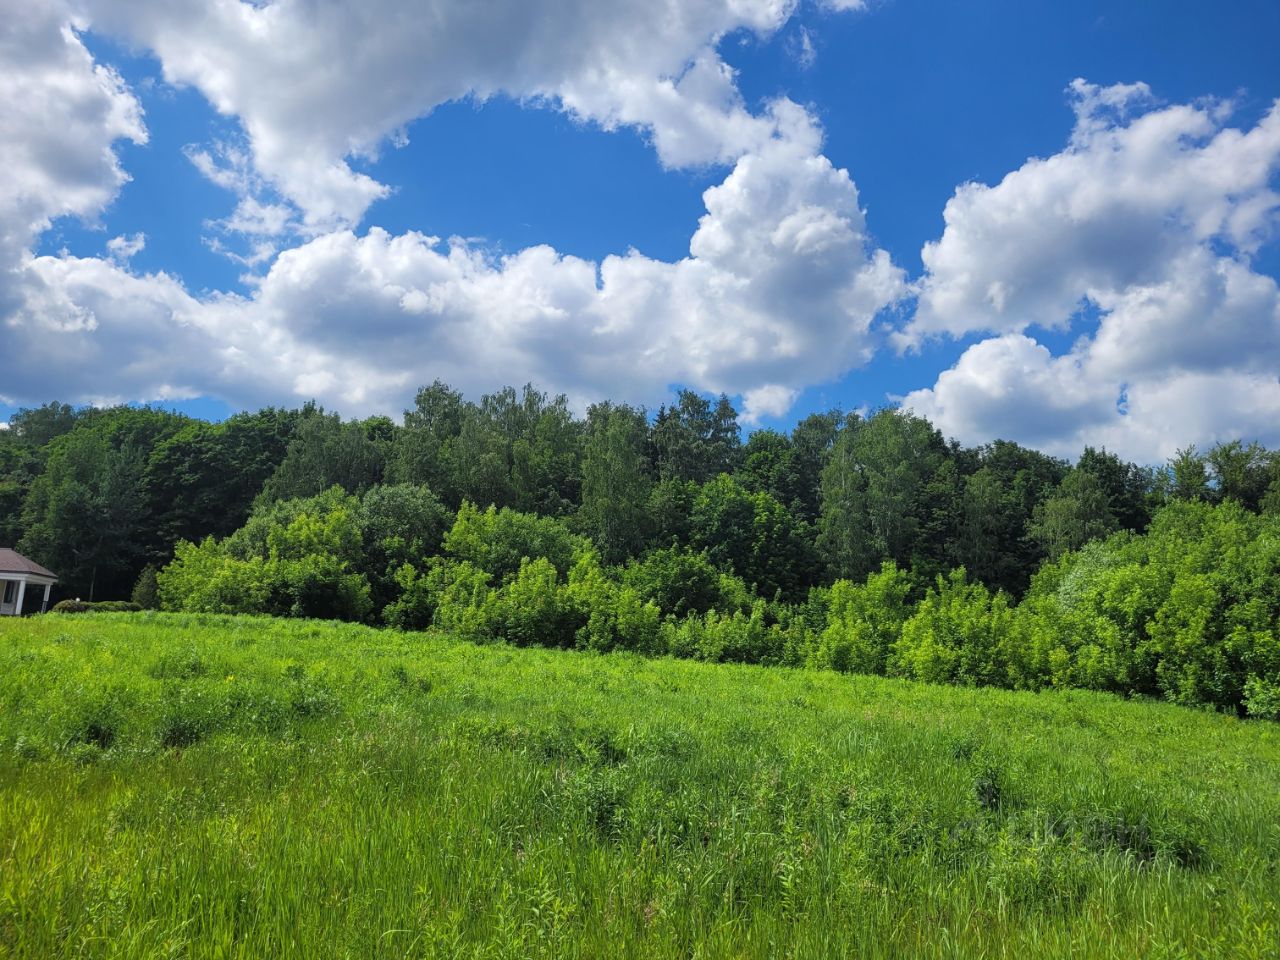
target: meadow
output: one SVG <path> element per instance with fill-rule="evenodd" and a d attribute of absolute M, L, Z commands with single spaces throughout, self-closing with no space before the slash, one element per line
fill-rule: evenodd
<path fill-rule="evenodd" d="M 464 643 L 436 634 L 384 631 L 348 624 L 204 614 L 76 614 L 0 621 L 0 957 L 108 957 L 1220 957 L 1265 958 L 1280 954 L 1280 726 L 1166 704 L 1077 691 L 1009 692 L 824 672 Z"/>

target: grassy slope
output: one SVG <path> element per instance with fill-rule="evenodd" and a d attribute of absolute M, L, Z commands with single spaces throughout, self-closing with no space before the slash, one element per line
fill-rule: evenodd
<path fill-rule="evenodd" d="M 0 955 L 256 957 L 989 956 L 1276 956 L 1280 929 L 1280 727 L 1076 692 L 1036 695 L 944 688 L 830 674 L 474 646 L 349 626 L 213 617 L 93 615 L 0 622 Z"/>

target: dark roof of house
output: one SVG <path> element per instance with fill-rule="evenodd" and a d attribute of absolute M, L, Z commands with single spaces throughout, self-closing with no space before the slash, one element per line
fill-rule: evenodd
<path fill-rule="evenodd" d="M 0 574 L 7 573 L 17 573 L 34 574 L 39 576 L 51 578 L 56 580 L 57 576 L 46 568 L 23 556 L 10 548 L 0 547 Z"/>

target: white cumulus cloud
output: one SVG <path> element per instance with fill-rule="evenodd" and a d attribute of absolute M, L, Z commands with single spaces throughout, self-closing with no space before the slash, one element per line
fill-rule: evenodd
<path fill-rule="evenodd" d="M 1274 183 L 1280 166 L 1280 103 L 1249 130 L 1230 127 L 1226 103 L 1156 106 L 1150 90 L 1141 83 L 1101 89 L 1077 80 L 1071 87 L 1078 122 L 1065 150 L 1049 158 L 1030 160 L 996 186 L 964 185 L 947 205 L 945 233 L 923 250 L 927 271 L 919 286 L 919 309 L 898 340 L 915 346 L 932 335 L 990 331 L 1000 335 L 969 348 L 952 370 L 943 372 L 933 387 L 911 393 L 905 402 L 955 436 L 974 442 L 1001 436 L 1068 453 L 1100 442 L 1137 459 L 1163 459 L 1182 444 L 1240 435 L 1279 441 L 1280 298 L 1274 278 L 1255 271 L 1251 258 L 1275 229 L 1280 202 Z M 1084 305 L 1097 312 L 1098 328 L 1059 358 L 1025 334 L 1031 327 L 1065 327 Z"/>
<path fill-rule="evenodd" d="M 231 0 L 115 3 L 74 0 L 84 22 L 156 52 L 168 81 L 196 86 L 220 112 L 239 119 L 244 141 L 187 147 L 192 164 L 239 199 L 231 217 L 210 223 L 210 246 L 262 271 L 249 296 L 189 293 L 175 276 L 133 272 L 128 240 L 113 241 L 110 259 L 21 255 L 12 261 L 14 305 L 5 316 L 22 350 L 0 357 L 0 381 L 17 396 L 58 395 L 72 400 L 212 394 L 238 404 L 315 398 L 351 413 L 396 409 L 419 384 L 440 376 L 471 392 L 531 379 L 584 402 L 604 396 L 655 404 L 673 383 L 748 396 L 748 416 L 780 415 L 805 385 L 839 375 L 869 358 L 878 338 L 873 319 L 905 291 L 905 277 L 870 239 L 853 180 L 821 154 L 822 133 L 808 111 L 783 97 L 750 111 L 715 46 L 730 31 L 771 34 L 793 14 L 793 0 L 669 0 L 602 5 L 575 0 L 548 12 L 520 3 L 288 0 L 252 5 Z M 648 130 L 660 162 L 670 166 L 728 165 L 725 181 L 709 190 L 686 257 L 669 263 L 628 251 L 590 263 L 539 245 L 501 258 L 468 242 L 354 226 L 387 188 L 357 170 L 358 160 L 406 137 L 407 125 L 449 99 L 496 93 L 546 104 L 607 128 L 628 124 Z M 76 44 L 85 69 L 138 113 L 123 85 Z M 141 125 L 102 125 L 100 155 L 120 136 L 142 137 Z M 39 69 L 15 60 L 4 71 L 41 84 Z"/>
<path fill-rule="evenodd" d="M 543 102 L 608 128 L 628 124 L 648 131 L 663 162 L 674 167 L 732 162 L 775 134 L 769 120 L 746 109 L 731 70 L 715 52 L 717 41 L 734 30 L 769 36 L 791 17 L 797 0 L 570 0 L 552 5 L 515 0 L 464 3 L 457 0 L 281 0 L 263 5 L 229 0 L 75 0 L 93 25 L 156 52 L 168 81 L 197 87 L 221 114 L 240 119 L 256 169 L 300 209 L 312 231 L 354 225 L 390 188 L 351 165 L 407 138 L 408 126 L 441 104 L 470 96 L 504 95 Z M 851 9 L 859 4 L 827 1 L 833 9 Z"/>

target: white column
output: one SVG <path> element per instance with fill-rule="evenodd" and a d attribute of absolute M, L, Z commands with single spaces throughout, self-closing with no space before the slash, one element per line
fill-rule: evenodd
<path fill-rule="evenodd" d="M 25 593 L 27 583 L 25 579 L 19 582 L 18 594 L 16 600 L 15 615 L 19 617 L 22 613 Z"/>
<path fill-rule="evenodd" d="M 52 583 L 50 583 L 45 585 L 43 599 L 41 609 L 42 613 L 47 611 L 51 590 Z"/>

